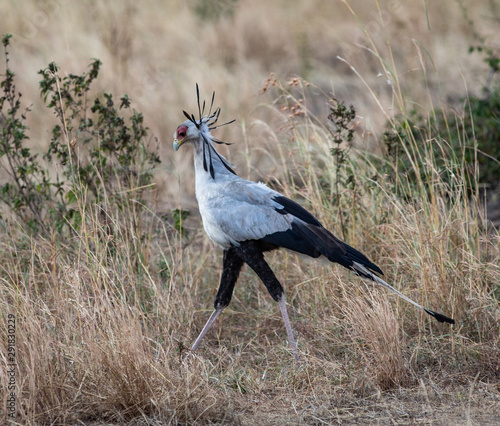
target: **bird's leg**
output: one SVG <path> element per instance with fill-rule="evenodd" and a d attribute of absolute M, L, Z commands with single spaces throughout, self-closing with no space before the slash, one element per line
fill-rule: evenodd
<path fill-rule="evenodd" d="M 217 318 L 222 311 L 229 303 L 231 299 L 235 284 L 239 275 L 239 273 L 244 262 L 235 252 L 234 248 L 231 248 L 224 251 L 223 260 L 223 269 L 219 289 L 215 300 L 214 307 L 215 309 L 192 346 L 190 351 L 195 351 L 199 346 L 204 337 L 210 329 Z"/>
<path fill-rule="evenodd" d="M 297 363 L 301 362 L 300 361 L 297 348 L 292 329 L 288 315 L 286 305 L 284 292 L 278 302 L 282 315 L 290 344 L 291 345 L 293 354 Z"/>
<path fill-rule="evenodd" d="M 224 308 L 222 307 L 220 308 L 216 308 L 213 312 L 208 320 L 197 338 L 191 348 L 191 351 L 195 351 L 197 349 L 201 342 L 203 338 L 207 333 L 210 329 L 217 318 Z"/>
<path fill-rule="evenodd" d="M 221 276 L 220 285 L 214 304 L 215 310 L 219 307 L 223 308 L 229 305 L 235 285 L 244 262 L 244 261 L 236 252 L 235 248 L 232 247 L 224 251 L 223 258 L 223 270 Z"/>
<path fill-rule="evenodd" d="M 278 302 L 285 324 L 289 342 L 292 348 L 293 353 L 296 360 L 298 363 L 300 361 L 296 344 L 287 312 L 283 288 L 277 279 L 274 273 L 264 259 L 263 250 L 257 241 L 250 240 L 241 243 L 239 247 L 235 248 L 239 256 L 250 266 L 263 282 L 274 300 Z"/>

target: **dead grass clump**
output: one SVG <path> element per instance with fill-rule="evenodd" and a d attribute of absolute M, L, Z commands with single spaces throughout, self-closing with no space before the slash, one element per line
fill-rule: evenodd
<path fill-rule="evenodd" d="M 65 246 L 17 234 L 30 249 L 4 251 L 2 262 L 6 274 L 1 286 L 2 312 L 14 315 L 17 325 L 15 335 L 18 416 L 26 424 L 55 423 L 62 424 L 99 419 L 122 423 L 138 417 L 155 417 L 167 422 L 197 422 L 231 417 L 224 393 L 203 385 L 210 380 L 214 367 L 205 363 L 192 363 L 188 368 L 180 363 L 179 343 L 184 326 L 178 320 L 184 316 L 181 307 L 188 308 L 187 303 L 176 300 L 181 291 L 177 292 L 157 278 L 155 268 L 139 266 L 129 255 L 132 246 L 124 234 L 115 234 L 114 256 L 110 258 L 109 246 L 100 243 L 89 244 L 89 237 L 100 234 L 102 225 L 91 216 L 84 216 L 82 230 L 78 235 L 79 240 Z M 1 340 L 0 354 L 7 354 L 6 341 Z M 7 358 L 2 356 L 2 372 L 7 371 Z M 1 326 L 7 329 L 6 316 L 1 315 Z M 6 390 L 6 377 L 2 375 L 1 387 Z M 17 243 L 4 239 L 3 245 Z M 76 246 L 83 251 L 69 251 Z"/>
<path fill-rule="evenodd" d="M 371 292 L 370 299 L 360 298 L 358 294 L 348 296 L 341 308 L 345 316 L 345 323 L 346 333 L 352 341 L 354 355 L 360 366 L 364 366 L 364 372 L 370 375 L 379 389 L 386 390 L 401 386 L 407 386 L 413 381 L 412 372 L 409 365 L 409 354 L 404 352 L 408 346 L 401 331 L 393 308 L 387 300 L 385 295 L 376 295 Z"/>

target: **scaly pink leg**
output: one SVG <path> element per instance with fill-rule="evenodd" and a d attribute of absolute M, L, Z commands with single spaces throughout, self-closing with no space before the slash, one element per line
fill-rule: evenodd
<path fill-rule="evenodd" d="M 288 315 L 286 305 L 284 294 L 283 294 L 280 299 L 278 303 L 284 320 L 285 326 L 290 344 L 292 348 L 293 354 L 297 363 L 301 362 L 300 361 L 296 344 Z"/>
<path fill-rule="evenodd" d="M 223 308 L 218 308 L 213 311 L 213 312 L 206 323 L 199 335 L 195 341 L 191 348 L 191 351 L 196 351 L 205 335 L 206 335 L 221 312 L 222 312 Z"/>

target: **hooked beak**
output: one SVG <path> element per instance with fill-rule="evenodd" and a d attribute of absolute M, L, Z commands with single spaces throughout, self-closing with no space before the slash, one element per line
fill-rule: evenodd
<path fill-rule="evenodd" d="M 177 151 L 184 141 L 184 139 L 178 140 L 179 139 L 174 139 L 173 146 L 174 151 Z"/>

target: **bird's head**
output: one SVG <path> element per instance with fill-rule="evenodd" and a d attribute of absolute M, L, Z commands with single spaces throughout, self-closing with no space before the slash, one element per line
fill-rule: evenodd
<path fill-rule="evenodd" d="M 217 128 L 234 122 L 235 120 L 219 125 L 216 125 L 220 115 L 221 109 L 217 107 L 213 113 L 212 110 L 215 97 L 215 92 L 213 92 L 209 113 L 203 116 L 205 109 L 205 101 L 201 107 L 200 101 L 198 84 L 196 84 L 199 117 L 198 121 L 193 114 L 188 114 L 185 110 L 183 112 L 187 120 L 177 127 L 174 136 L 173 148 L 176 152 L 182 144 L 191 143 L 202 147 L 203 157 L 203 164 L 205 171 L 209 171 L 207 164 L 206 153 L 207 152 L 210 165 L 210 173 L 214 179 L 214 168 L 212 162 L 212 151 L 221 161 L 224 166 L 230 171 L 234 173 L 229 164 L 214 148 L 212 143 L 231 145 L 215 138 L 211 135 L 211 131 Z"/>
<path fill-rule="evenodd" d="M 210 130 L 205 122 L 202 120 L 207 117 L 203 117 L 201 121 L 193 120 L 187 120 L 178 126 L 174 134 L 174 138 L 173 147 L 176 152 L 182 144 L 192 142 L 190 143 L 203 142 L 204 137 L 207 139 L 211 139 Z"/>

